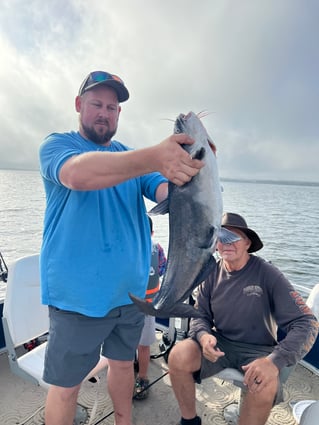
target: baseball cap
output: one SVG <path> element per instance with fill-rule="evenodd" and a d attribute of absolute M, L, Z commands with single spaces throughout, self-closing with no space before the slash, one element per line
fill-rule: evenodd
<path fill-rule="evenodd" d="M 99 85 L 104 85 L 108 86 L 112 88 L 116 91 L 118 98 L 119 102 L 123 102 L 129 99 L 129 93 L 122 79 L 116 75 L 103 71 L 94 71 L 87 75 L 87 76 L 82 83 L 79 90 L 79 96 L 82 96 L 86 91 L 90 90 Z"/>

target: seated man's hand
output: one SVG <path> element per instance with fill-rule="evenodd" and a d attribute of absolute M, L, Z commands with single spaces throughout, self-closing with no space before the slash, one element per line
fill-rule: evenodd
<path fill-rule="evenodd" d="M 265 387 L 275 380 L 278 380 L 279 371 L 277 367 L 273 363 L 270 358 L 264 357 L 255 360 L 247 365 L 241 367 L 245 374 L 244 383 L 248 388 L 252 392 L 258 392 L 262 391 Z"/>
<path fill-rule="evenodd" d="M 218 347 L 216 347 L 217 342 L 216 338 L 212 335 L 207 333 L 207 334 L 202 335 L 200 339 L 200 344 L 202 348 L 203 354 L 203 356 L 212 362 L 216 362 L 219 358 L 224 356 L 225 354 L 224 352 L 220 351 Z"/>

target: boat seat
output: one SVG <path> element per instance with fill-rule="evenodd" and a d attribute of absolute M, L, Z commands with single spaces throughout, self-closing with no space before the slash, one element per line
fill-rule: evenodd
<path fill-rule="evenodd" d="M 6 349 L 8 353 L 9 364 L 12 372 L 23 379 L 34 383 L 46 389 L 49 389 L 49 384 L 42 380 L 44 365 L 45 352 L 47 343 L 46 339 L 49 329 L 48 307 L 41 304 L 40 291 L 39 262 L 39 255 L 35 254 L 20 258 L 10 265 L 9 270 L 2 318 Z M 107 359 L 101 355 L 99 362 L 85 379 L 89 379 L 97 374 L 107 365 Z M 23 344 L 38 338 L 45 341 L 28 352 L 21 348 Z M 84 423 L 80 414 L 79 423 Z"/>
<path fill-rule="evenodd" d="M 309 405 L 304 411 L 301 416 L 300 423 L 300 425 L 316 425 L 318 424 L 319 410 L 319 401 L 315 401 L 315 402 Z"/>
<path fill-rule="evenodd" d="M 316 284 L 311 290 L 311 291 L 307 299 L 306 303 L 311 309 L 313 313 L 319 321 L 319 284 Z"/>
<path fill-rule="evenodd" d="M 303 366 L 310 370 L 317 375 L 319 375 L 319 346 L 318 342 L 319 340 L 319 336 L 317 336 L 317 340 L 311 349 L 306 355 L 300 362 Z M 315 284 L 312 288 L 308 297 L 306 303 L 311 309 L 313 313 L 319 321 L 319 284 Z"/>
<path fill-rule="evenodd" d="M 226 423 L 231 424 L 237 423 L 242 402 L 245 395 L 247 391 L 247 388 L 244 384 L 244 374 L 238 370 L 234 368 L 226 368 L 221 371 L 213 376 L 213 378 L 218 378 L 224 381 L 227 381 L 240 388 L 240 395 L 238 403 L 232 403 L 228 405 L 224 408 L 223 415 Z M 280 371 L 281 380 L 283 383 L 287 380 L 289 375 L 294 368 L 294 366 L 290 367 L 285 367 Z M 276 403 L 277 404 L 282 401 L 283 394 L 280 394 Z"/>
<path fill-rule="evenodd" d="M 224 408 L 223 413 L 224 419 L 227 424 L 236 424 L 238 420 L 241 405 L 245 391 L 245 387 L 243 382 L 244 378 L 244 374 L 238 370 L 234 368 L 225 368 L 213 376 L 213 379 L 217 378 L 222 380 L 227 381 L 240 388 L 240 397 L 237 403 L 232 403 L 228 405 Z"/>
<path fill-rule="evenodd" d="M 244 374 L 239 371 L 239 370 L 232 368 L 226 368 L 221 371 L 213 376 L 214 378 L 218 378 L 222 380 L 228 381 L 234 384 L 234 385 L 243 389 L 245 388 L 243 381 L 244 379 Z"/>

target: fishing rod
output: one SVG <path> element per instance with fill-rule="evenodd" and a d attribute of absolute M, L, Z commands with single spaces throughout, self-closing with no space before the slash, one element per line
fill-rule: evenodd
<path fill-rule="evenodd" d="M 39 408 L 30 416 L 18 424 L 21 425 L 27 425 L 28 422 L 37 414 L 44 408 L 44 405 Z M 170 372 L 166 371 L 165 373 L 156 379 L 147 386 L 148 387 L 143 388 L 139 394 L 140 394 L 145 391 L 156 383 L 163 378 Z M 99 424 L 110 416 L 114 413 L 114 410 L 113 410 L 110 412 L 93 424 L 93 425 L 97 425 Z M 135 399 L 135 396 L 132 398 Z"/>
<path fill-rule="evenodd" d="M 143 392 L 150 388 L 152 386 L 167 375 L 168 375 L 169 372 L 167 371 L 159 377 L 153 381 L 141 391 L 140 390 L 139 395 Z M 98 420 L 98 421 L 94 423 L 94 425 L 98 425 L 99 424 L 110 416 L 114 413 L 114 410 L 113 410 L 107 414 L 103 417 Z M 132 398 L 135 399 L 135 396 Z"/>
<path fill-rule="evenodd" d="M 0 281 L 7 282 L 8 272 L 8 268 L 0 251 Z"/>

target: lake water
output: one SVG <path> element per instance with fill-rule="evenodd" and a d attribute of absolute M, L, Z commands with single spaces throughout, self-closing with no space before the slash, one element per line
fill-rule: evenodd
<path fill-rule="evenodd" d="M 248 225 L 256 231 L 264 242 L 264 247 L 258 254 L 277 265 L 293 284 L 299 285 L 310 288 L 319 281 L 319 185 L 283 184 L 222 181 L 224 210 L 241 214 L 246 218 Z M 42 234 L 43 216 L 45 205 L 45 199 L 41 179 L 37 171 L 0 170 L 0 251 L 9 267 L 11 262 L 19 257 L 39 252 Z M 156 240 L 161 243 L 167 253 L 168 243 L 168 216 L 155 216 L 153 220 Z M 3 296 L 5 286 L 0 282 L 0 296 Z M 148 209 L 153 206 L 152 202 L 147 202 Z"/>

